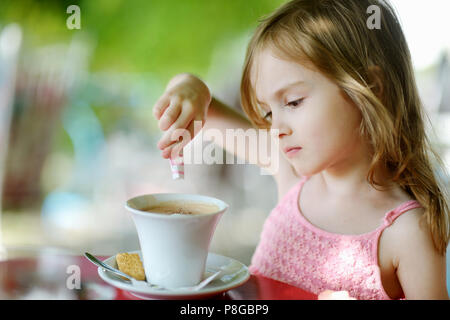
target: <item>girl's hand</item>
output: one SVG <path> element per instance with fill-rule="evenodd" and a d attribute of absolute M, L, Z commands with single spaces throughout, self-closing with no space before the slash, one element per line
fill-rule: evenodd
<path fill-rule="evenodd" d="M 201 127 L 204 126 L 209 105 L 211 101 L 211 95 L 209 90 L 205 83 L 198 78 L 190 74 L 179 74 L 170 80 L 164 93 L 155 104 L 153 108 L 153 113 L 157 120 L 159 128 L 165 132 L 157 144 L 158 148 L 162 150 L 162 156 L 165 158 L 176 158 L 181 152 L 185 145 L 191 141 L 198 132 L 194 132 L 194 121 L 201 121 Z M 186 129 L 184 130 L 176 130 L 178 129 Z"/>
<path fill-rule="evenodd" d="M 318 297 L 318 300 L 357 300 L 354 298 L 349 296 L 349 293 L 346 291 L 338 291 L 326 290 L 322 292 L 321 292 Z"/>

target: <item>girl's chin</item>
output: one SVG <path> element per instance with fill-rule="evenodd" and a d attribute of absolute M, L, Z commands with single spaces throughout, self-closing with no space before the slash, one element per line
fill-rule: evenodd
<path fill-rule="evenodd" d="M 292 163 L 291 161 L 291 165 L 295 173 L 298 177 L 307 176 L 311 176 L 317 173 L 319 171 L 309 168 L 305 168 L 305 166 L 304 165 L 300 165 L 297 163 Z"/>
<path fill-rule="evenodd" d="M 300 176 L 304 176 L 308 174 L 308 170 L 305 170 L 305 168 L 303 168 L 294 163 L 291 163 L 291 165 L 296 175 L 300 177 Z"/>

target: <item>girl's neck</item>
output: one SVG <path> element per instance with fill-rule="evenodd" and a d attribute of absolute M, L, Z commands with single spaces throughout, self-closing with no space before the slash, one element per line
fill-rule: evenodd
<path fill-rule="evenodd" d="M 366 144 L 357 143 L 354 147 L 343 154 L 345 157 L 326 169 L 317 174 L 319 186 L 328 197 L 345 198 L 359 197 L 363 194 L 376 194 L 384 191 L 376 190 L 367 180 L 367 175 L 369 171 L 372 158 L 372 153 Z M 381 168 L 377 168 L 374 173 L 374 178 L 376 182 L 383 185 L 383 190 L 390 190 L 396 187 L 395 183 L 390 182 L 387 169 Z"/>

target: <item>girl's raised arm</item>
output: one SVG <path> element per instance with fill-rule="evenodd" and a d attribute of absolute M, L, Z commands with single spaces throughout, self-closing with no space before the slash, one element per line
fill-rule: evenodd
<path fill-rule="evenodd" d="M 162 150 L 162 156 L 167 159 L 173 154 L 177 155 L 199 132 L 195 131 L 194 121 L 201 122 L 203 136 L 214 136 L 214 143 L 246 163 L 255 164 L 262 168 L 266 169 L 269 174 L 273 175 L 279 187 L 278 196 L 282 196 L 289 187 L 299 179 L 292 168 L 282 155 L 276 143 L 278 138 L 271 135 L 269 131 L 255 129 L 245 115 L 212 97 L 208 88 L 204 82 L 194 75 L 184 73 L 173 77 L 169 82 L 165 91 L 153 107 L 154 116 L 158 119 L 159 128 L 165 132 L 158 143 L 158 147 Z M 176 129 L 185 129 L 189 133 L 177 141 L 173 140 Z M 216 139 L 216 133 L 222 138 Z"/>
<path fill-rule="evenodd" d="M 177 75 L 170 80 L 164 93 L 156 103 L 153 109 L 154 116 L 158 119 L 159 128 L 165 132 L 158 143 L 158 147 L 163 151 L 161 156 L 168 158 L 186 146 L 199 132 L 194 131 L 195 127 L 194 121 L 201 123 L 202 131 L 205 136 L 214 136 L 213 129 L 218 130 L 222 139 L 214 139 L 214 143 L 247 163 L 256 164 L 261 167 L 270 168 L 271 162 L 270 156 L 279 150 L 272 150 L 271 136 L 268 130 L 262 133 L 254 127 L 245 115 L 234 109 L 211 97 L 209 90 L 205 83 L 195 76 L 187 73 Z M 186 129 L 189 133 L 177 141 L 172 140 L 178 137 L 175 131 L 177 129 Z M 228 133 L 229 139 L 226 139 Z"/>

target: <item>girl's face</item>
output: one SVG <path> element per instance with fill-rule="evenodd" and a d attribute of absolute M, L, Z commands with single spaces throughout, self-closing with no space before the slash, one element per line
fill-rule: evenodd
<path fill-rule="evenodd" d="M 279 143 L 282 153 L 300 175 L 311 175 L 333 167 L 339 171 L 352 165 L 356 160 L 357 156 L 367 155 L 361 145 L 359 130 L 361 115 L 358 109 L 336 84 L 320 73 L 307 68 L 300 64 L 278 58 L 270 51 L 266 49 L 259 53 L 254 66 L 252 76 L 252 82 L 255 88 L 257 98 L 266 113 L 271 112 L 272 129 L 279 129 Z M 297 147 L 302 149 L 288 150 Z"/>

